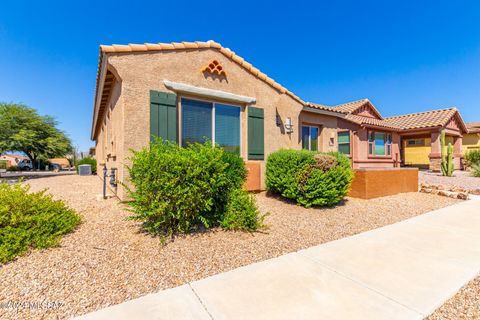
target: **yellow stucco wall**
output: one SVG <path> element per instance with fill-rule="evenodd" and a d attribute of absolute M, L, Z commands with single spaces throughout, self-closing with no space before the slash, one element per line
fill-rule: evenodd
<path fill-rule="evenodd" d="M 411 139 L 403 139 L 404 157 L 404 163 L 407 165 L 422 165 L 429 166 L 429 159 L 428 155 L 430 154 L 431 146 L 431 138 L 424 138 L 424 146 L 407 146 L 407 141 Z"/>
<path fill-rule="evenodd" d="M 406 165 L 412 165 L 429 166 L 429 155 L 431 151 L 431 138 L 415 139 L 403 139 L 404 157 L 405 157 L 404 161 Z M 407 145 L 408 140 L 424 140 L 424 145 L 408 146 Z M 446 140 L 446 147 L 451 142 L 453 146 L 453 137 L 447 135 Z"/>
<path fill-rule="evenodd" d="M 480 133 L 468 133 L 470 134 L 466 134 L 463 136 L 462 153 L 464 154 L 469 151 L 477 149 L 478 151 L 480 148 Z"/>

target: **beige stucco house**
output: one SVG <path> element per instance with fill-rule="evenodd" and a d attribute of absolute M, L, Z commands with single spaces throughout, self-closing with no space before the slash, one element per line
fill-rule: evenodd
<path fill-rule="evenodd" d="M 95 152 L 100 171 L 105 164 L 108 169 L 117 168 L 118 180 L 124 182 L 127 176 L 124 164 L 128 163 L 129 149 L 138 149 L 147 146 L 153 134 L 183 145 L 206 138 L 225 147 L 238 151 L 245 160 L 250 173 L 250 189 L 263 189 L 266 156 L 281 148 L 302 149 L 302 140 L 310 149 L 325 151 L 337 150 L 336 136 L 337 128 L 337 118 L 335 112 L 310 107 L 297 96 L 228 49 L 213 41 L 164 44 L 124 45 L 101 46 L 91 137 L 96 143 Z M 120 198 L 124 198 L 124 190 L 120 186 L 116 192 Z"/>
<path fill-rule="evenodd" d="M 148 145 L 153 135 L 173 141 L 183 146 L 208 139 L 230 151 L 238 152 L 245 160 L 249 173 L 247 188 L 251 190 L 264 189 L 265 161 L 269 154 L 281 148 L 304 149 L 323 151 L 340 151 L 350 157 L 354 168 L 375 167 L 397 167 L 405 164 L 412 146 L 409 142 L 421 137 L 428 140 L 427 166 L 434 170 L 439 170 L 440 149 L 439 138 L 441 130 L 446 130 L 450 140 L 454 144 L 456 167 L 460 166 L 462 139 L 467 130 L 459 113 L 455 108 L 445 109 L 389 118 L 384 118 L 375 106 L 367 99 L 360 100 L 336 106 L 328 106 L 306 102 L 228 49 L 213 41 L 163 44 L 140 44 L 101 46 L 100 52 L 91 136 L 95 143 L 95 150 L 90 151 L 97 159 L 99 173 L 104 165 L 108 169 L 117 168 L 117 180 L 127 183 L 127 173 L 125 168 L 131 149 L 139 149 Z M 121 186 L 115 191 L 120 198 L 125 198 L 125 192 Z"/>

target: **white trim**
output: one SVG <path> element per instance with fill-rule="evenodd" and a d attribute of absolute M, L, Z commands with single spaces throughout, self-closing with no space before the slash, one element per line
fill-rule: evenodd
<path fill-rule="evenodd" d="M 238 95 L 223 91 L 204 88 L 181 83 L 173 82 L 166 80 L 162 81 L 167 88 L 176 92 L 189 94 L 208 98 L 221 100 L 228 101 L 245 104 L 252 104 L 256 102 L 256 98 L 246 96 Z"/>

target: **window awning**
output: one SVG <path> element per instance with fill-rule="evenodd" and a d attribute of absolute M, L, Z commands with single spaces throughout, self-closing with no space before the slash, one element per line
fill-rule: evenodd
<path fill-rule="evenodd" d="M 244 104 L 252 104 L 256 102 L 256 98 L 234 94 L 228 92 L 200 87 L 164 80 L 164 85 L 169 89 L 176 92 L 180 93 L 184 93 L 192 95 L 221 100 L 239 103 Z"/>

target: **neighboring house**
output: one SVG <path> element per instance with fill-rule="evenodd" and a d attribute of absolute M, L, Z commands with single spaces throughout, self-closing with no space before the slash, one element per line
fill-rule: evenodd
<path fill-rule="evenodd" d="M 6 160 L 7 162 L 7 167 L 13 166 L 17 166 L 20 161 L 25 160 L 29 160 L 29 158 L 25 156 L 18 155 L 12 154 L 2 154 L 4 155 L 0 155 L 0 160 Z"/>
<path fill-rule="evenodd" d="M 440 139 L 441 131 L 445 129 L 446 137 L 446 143 L 452 143 L 454 150 L 455 169 L 461 169 L 462 147 L 462 139 L 467 130 L 459 112 L 456 108 L 451 108 L 384 118 L 368 99 L 357 101 L 332 107 L 321 105 L 310 104 L 311 106 L 325 110 L 336 110 L 344 115 L 338 119 L 339 132 L 338 137 L 339 149 L 351 157 L 354 168 L 371 167 L 387 167 L 405 165 L 428 168 L 436 171 L 440 170 L 441 154 L 441 144 Z M 346 149 L 342 150 L 343 141 Z"/>
<path fill-rule="evenodd" d="M 66 158 L 52 158 L 47 160 L 52 164 L 55 164 L 59 166 L 63 169 L 69 168 L 70 167 L 70 163 L 68 159 Z"/>
<path fill-rule="evenodd" d="M 403 163 L 402 153 L 410 154 L 410 142 L 402 149 L 402 142 L 422 137 L 431 138 L 428 164 L 433 169 L 439 169 L 440 150 L 439 131 L 445 128 L 455 145 L 456 164 L 460 164 L 462 135 L 467 130 L 457 110 L 449 109 L 389 118 L 384 118 L 371 102 L 366 99 L 336 106 L 327 106 L 306 102 L 228 49 L 213 41 L 164 44 L 123 45 L 101 46 L 100 52 L 91 136 L 95 143 L 95 155 L 99 167 L 117 168 L 117 179 L 125 183 L 127 174 L 123 164 L 128 162 L 129 150 L 146 147 L 153 135 L 176 142 L 183 146 L 193 142 L 202 142 L 205 137 L 231 151 L 238 152 L 245 160 L 249 173 L 249 185 L 251 189 L 264 189 L 265 158 L 272 152 L 281 148 L 306 149 L 322 151 L 340 150 L 351 157 L 353 167 L 394 167 Z M 120 188 L 117 195 L 124 199 L 124 190 Z"/>
<path fill-rule="evenodd" d="M 480 150 L 480 122 L 472 122 L 470 123 L 466 123 L 467 129 L 468 129 L 468 133 L 464 135 L 463 140 L 463 152 L 464 154 L 469 151 L 474 150 Z"/>

